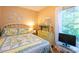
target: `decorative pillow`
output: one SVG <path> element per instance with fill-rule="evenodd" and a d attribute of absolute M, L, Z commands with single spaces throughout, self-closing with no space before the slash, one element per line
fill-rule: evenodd
<path fill-rule="evenodd" d="M 17 28 L 4 28 L 4 34 L 9 36 L 12 35 L 17 35 Z"/>
<path fill-rule="evenodd" d="M 18 30 L 18 34 L 26 34 L 30 32 L 28 28 L 19 28 Z"/>

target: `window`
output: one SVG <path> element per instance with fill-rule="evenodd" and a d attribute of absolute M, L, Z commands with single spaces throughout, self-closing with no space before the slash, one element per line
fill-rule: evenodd
<path fill-rule="evenodd" d="M 79 36 L 79 7 L 70 7 L 72 8 L 65 9 L 61 11 L 62 16 L 61 20 L 62 18 L 62 33 L 74 35 Z"/>

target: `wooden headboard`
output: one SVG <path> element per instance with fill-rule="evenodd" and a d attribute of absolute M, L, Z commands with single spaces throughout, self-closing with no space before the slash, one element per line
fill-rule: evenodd
<path fill-rule="evenodd" d="M 6 25 L 1 29 L 8 28 L 28 28 L 30 27 L 24 24 L 8 24 L 10 25 Z"/>

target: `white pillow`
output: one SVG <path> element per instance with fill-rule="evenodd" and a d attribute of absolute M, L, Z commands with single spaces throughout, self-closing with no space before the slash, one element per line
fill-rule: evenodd
<path fill-rule="evenodd" d="M 4 28 L 3 34 L 4 34 L 8 36 L 13 35 L 17 35 L 17 28 Z"/>
<path fill-rule="evenodd" d="M 26 34 L 30 32 L 28 28 L 19 28 L 18 30 L 18 34 Z"/>

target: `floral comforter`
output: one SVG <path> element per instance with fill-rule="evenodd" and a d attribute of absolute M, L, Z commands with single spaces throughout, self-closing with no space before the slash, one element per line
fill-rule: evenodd
<path fill-rule="evenodd" d="M 35 35 L 29 33 L 29 34 L 18 35 L 14 36 L 3 37 L 3 39 L 4 41 L 0 47 L 0 52 L 9 53 L 16 53 L 14 52 L 20 53 L 18 52 L 22 53 L 20 52 L 27 53 L 46 53 L 51 52 L 50 45 L 48 41 L 44 40 L 41 38 Z"/>

